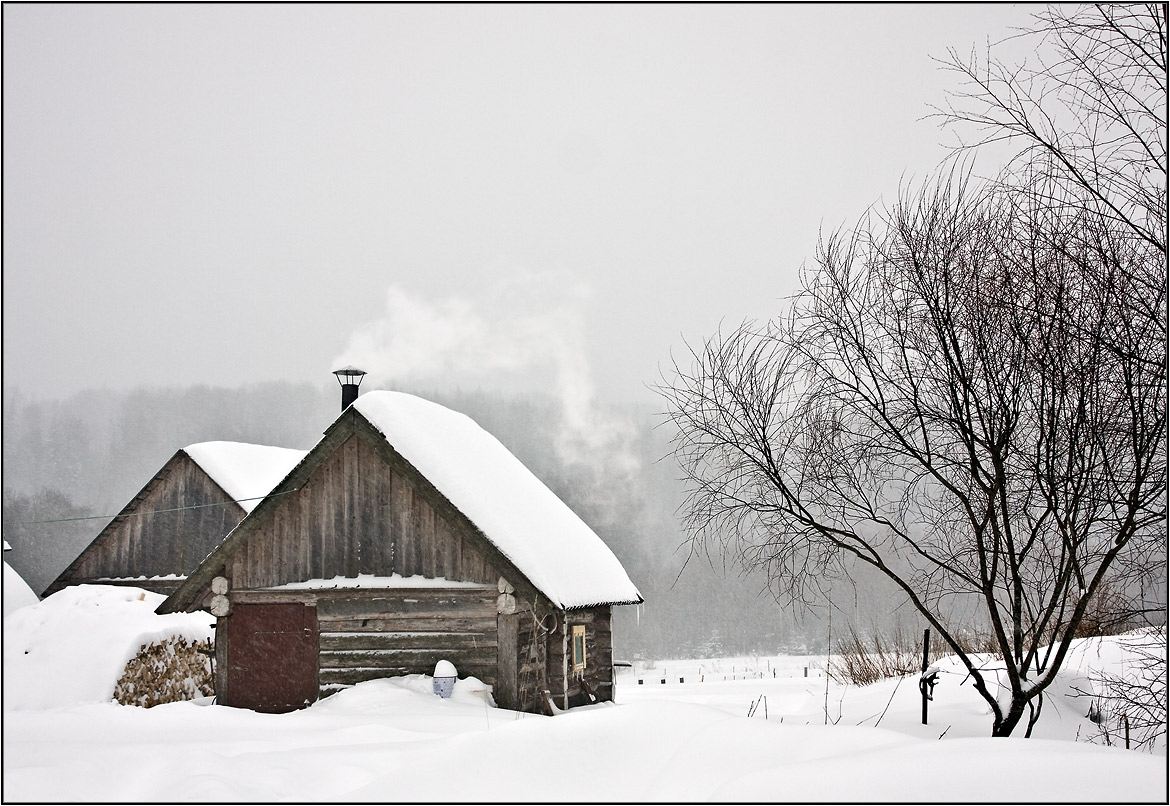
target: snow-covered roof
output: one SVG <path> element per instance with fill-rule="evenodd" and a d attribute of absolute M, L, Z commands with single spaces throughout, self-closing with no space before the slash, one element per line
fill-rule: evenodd
<path fill-rule="evenodd" d="M 190 445 L 182 450 L 194 461 L 226 492 L 243 507 L 246 512 L 251 512 L 260 501 L 303 459 L 307 452 L 293 449 L 226 441 L 213 441 Z"/>
<path fill-rule="evenodd" d="M 374 390 L 359 397 L 352 405 L 385 439 L 477 527 L 541 592 L 561 608 L 642 601 L 640 594 L 607 544 L 502 444 L 470 418 L 432 402 L 404 393 Z"/>

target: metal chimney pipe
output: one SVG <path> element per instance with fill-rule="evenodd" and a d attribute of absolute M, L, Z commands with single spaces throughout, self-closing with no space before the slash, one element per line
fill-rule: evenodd
<path fill-rule="evenodd" d="M 357 399 L 359 392 L 359 387 L 366 373 L 362 370 L 352 366 L 347 366 L 333 371 L 341 387 L 342 396 L 341 401 L 341 407 L 343 412 Z"/>
<path fill-rule="evenodd" d="M 342 394 L 341 407 L 343 411 L 358 398 L 359 390 L 358 384 L 343 384 L 341 388 Z"/>

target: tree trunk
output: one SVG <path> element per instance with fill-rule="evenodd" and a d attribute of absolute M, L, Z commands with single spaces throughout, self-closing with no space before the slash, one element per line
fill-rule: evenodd
<path fill-rule="evenodd" d="M 993 724 L 992 737 L 1009 737 L 1020 721 L 1027 707 L 1027 700 L 1019 695 L 1014 695 L 1009 709 L 1002 717 Z"/>

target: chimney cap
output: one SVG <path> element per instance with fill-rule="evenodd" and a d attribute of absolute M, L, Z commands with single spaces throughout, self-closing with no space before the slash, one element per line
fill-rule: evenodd
<path fill-rule="evenodd" d="M 331 372 L 338 378 L 339 383 L 344 384 L 360 384 L 361 378 L 368 373 L 351 365 L 347 365 Z"/>

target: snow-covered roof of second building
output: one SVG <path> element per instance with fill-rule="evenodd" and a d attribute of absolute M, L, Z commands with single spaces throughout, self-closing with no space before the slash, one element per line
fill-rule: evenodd
<path fill-rule="evenodd" d="M 640 594 L 609 547 L 562 501 L 496 439 L 467 416 L 415 396 L 397 392 L 377 391 L 360 396 L 352 406 L 386 437 L 389 443 L 452 503 L 544 594 L 563 609 L 602 604 L 641 602 Z"/>
<path fill-rule="evenodd" d="M 224 441 L 214 441 L 194 444 L 182 449 L 194 461 L 247 512 L 251 512 L 260 501 L 265 496 L 306 456 L 306 451 L 261 445 Z"/>

